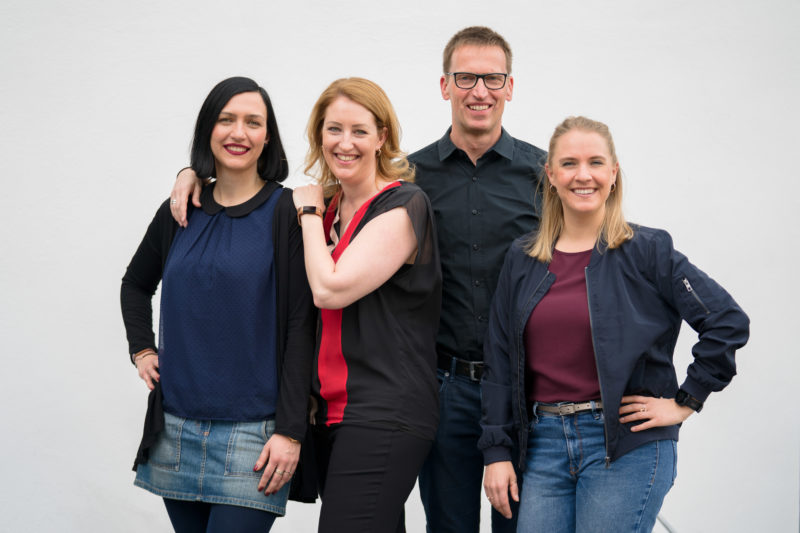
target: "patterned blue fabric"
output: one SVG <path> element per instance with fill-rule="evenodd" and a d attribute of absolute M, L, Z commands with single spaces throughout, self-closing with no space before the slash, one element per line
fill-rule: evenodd
<path fill-rule="evenodd" d="M 206 420 L 254 421 L 274 417 L 277 396 L 276 348 L 276 296 L 272 234 L 273 211 L 281 193 L 273 192 L 269 199 L 243 216 L 236 216 L 218 205 L 193 211 L 187 228 L 178 230 L 169 252 L 162 281 L 159 359 L 165 411 L 181 417 Z M 210 194 L 203 199 L 214 202 Z"/>

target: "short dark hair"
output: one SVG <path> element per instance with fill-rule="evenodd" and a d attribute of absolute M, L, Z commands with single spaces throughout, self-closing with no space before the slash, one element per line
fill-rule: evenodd
<path fill-rule="evenodd" d="M 259 175 L 263 180 L 282 182 L 288 175 L 288 163 L 281 140 L 276 119 L 268 93 L 253 80 L 245 77 L 231 77 L 220 82 L 211 90 L 202 105 L 197 118 L 191 152 L 191 166 L 199 178 L 216 177 L 215 159 L 210 147 L 211 135 L 220 113 L 231 98 L 238 94 L 248 92 L 259 92 L 266 106 L 267 135 L 269 140 L 258 159 L 257 170 Z"/>
<path fill-rule="evenodd" d="M 500 34 L 489 28 L 484 26 L 472 26 L 463 29 L 455 34 L 446 45 L 443 54 L 443 72 L 450 72 L 452 56 L 455 50 L 460 46 L 466 45 L 481 46 L 496 46 L 501 48 L 505 54 L 507 75 L 511 73 L 512 55 L 511 49 L 508 43 Z"/>

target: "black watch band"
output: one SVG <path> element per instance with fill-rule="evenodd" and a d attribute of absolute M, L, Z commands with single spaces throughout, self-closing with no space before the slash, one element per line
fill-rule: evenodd
<path fill-rule="evenodd" d="M 703 402 L 696 399 L 683 389 L 679 389 L 676 394 L 675 401 L 678 405 L 685 406 L 689 407 L 698 413 L 702 410 L 703 406 Z"/>

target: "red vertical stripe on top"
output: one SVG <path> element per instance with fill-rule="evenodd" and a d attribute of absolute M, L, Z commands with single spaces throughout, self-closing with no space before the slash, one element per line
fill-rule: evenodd
<path fill-rule="evenodd" d="M 348 398 L 346 385 L 348 373 L 347 363 L 343 353 L 341 340 L 342 334 L 342 309 L 321 309 L 322 328 L 318 361 L 318 374 L 320 381 L 320 394 L 327 403 L 327 416 L 326 425 L 340 423 L 343 419 Z M 336 263 L 348 245 L 353 233 L 365 214 L 372 201 L 383 192 L 389 189 L 400 185 L 400 182 L 393 182 L 382 189 L 367 201 L 356 211 L 345 232 L 332 252 L 332 258 Z M 335 217 L 335 211 L 339 198 L 339 193 L 332 200 L 328 207 L 324 221 L 324 232 L 327 239 Z"/>

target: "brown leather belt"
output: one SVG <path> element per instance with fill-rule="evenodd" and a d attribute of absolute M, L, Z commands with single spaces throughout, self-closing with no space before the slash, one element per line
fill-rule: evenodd
<path fill-rule="evenodd" d="M 483 361 L 469 361 L 441 354 L 438 354 L 438 368 L 446 372 L 450 372 L 452 368 L 452 361 L 455 360 L 455 374 L 465 376 L 472 380 L 472 381 L 479 382 L 481 378 L 483 370 Z"/>
<path fill-rule="evenodd" d="M 547 413 L 556 414 L 563 416 L 595 410 L 602 410 L 602 402 L 598 400 L 599 401 L 594 401 L 575 403 L 568 403 L 557 405 L 547 405 L 537 404 L 536 410 Z"/>

